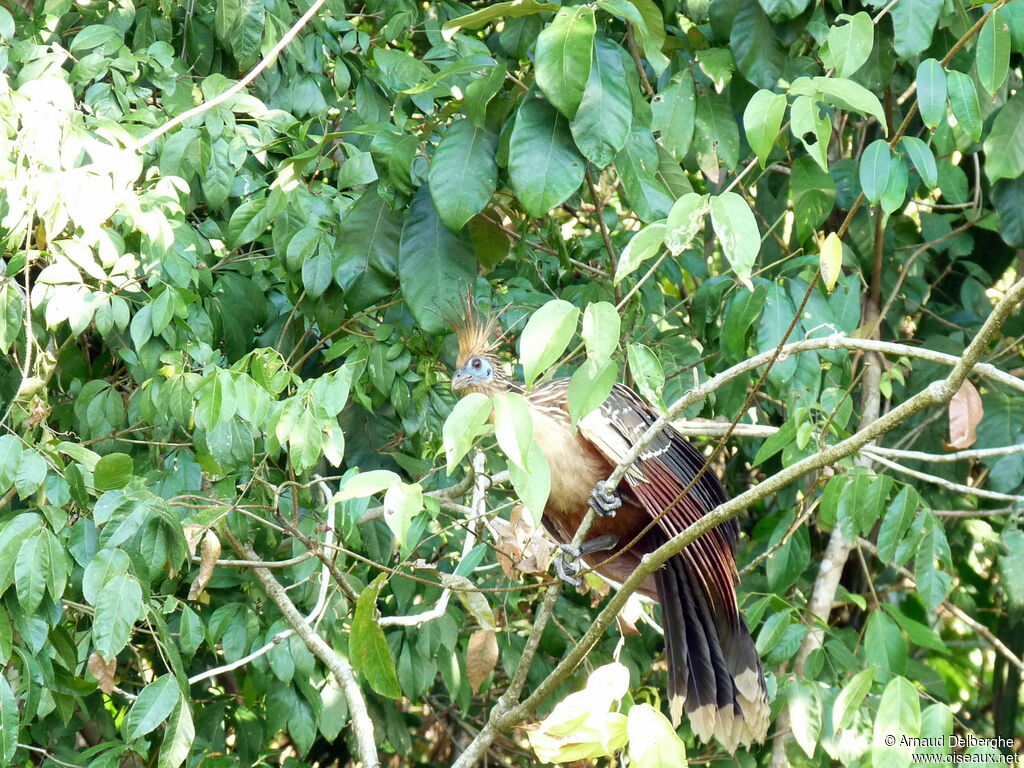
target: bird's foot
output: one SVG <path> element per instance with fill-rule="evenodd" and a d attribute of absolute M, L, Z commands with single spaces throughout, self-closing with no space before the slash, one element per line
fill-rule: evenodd
<path fill-rule="evenodd" d="M 584 542 L 578 549 L 570 544 L 563 544 L 559 546 L 560 552 L 556 557 L 553 564 L 556 575 L 560 580 L 577 587 L 583 582 L 580 577 L 583 567 L 581 559 L 583 555 L 615 549 L 620 537 L 606 533 Z"/>
<path fill-rule="evenodd" d="M 579 575 L 583 567 L 580 550 L 568 544 L 561 544 L 559 553 L 552 562 L 556 576 L 562 581 L 573 586 L 578 586 L 583 582 Z"/>
<path fill-rule="evenodd" d="M 603 517 L 613 517 L 622 504 L 621 497 L 613 490 L 609 489 L 604 481 L 600 481 L 595 486 L 591 493 L 589 502 L 591 506 L 597 514 Z"/>

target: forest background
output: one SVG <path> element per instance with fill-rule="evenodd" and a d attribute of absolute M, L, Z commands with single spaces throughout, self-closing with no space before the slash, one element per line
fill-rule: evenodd
<path fill-rule="evenodd" d="M 603 0 L 587 4 L 305 0 L 7 0 L 0 8 L 0 355 L 0 766 L 160 766 L 528 765 L 555 760 L 653 767 L 690 764 L 906 766 L 952 747 L 887 747 L 890 736 L 996 739 L 965 750 L 979 761 L 1020 761 L 1024 656 L 1024 313 L 1024 55 L 1024 2 Z M 548 482 L 514 398 L 494 410 L 485 398 L 456 401 L 448 385 L 455 347 L 446 318 L 468 289 L 508 334 L 502 354 L 529 378 L 571 374 L 570 407 L 581 417 L 622 379 L 704 449 L 733 497 L 707 524 L 740 515 L 741 606 L 766 667 L 774 718 L 767 743 L 732 757 L 667 724 L 658 612 L 642 603 L 590 576 L 578 591 L 547 575 L 551 546 L 535 528 Z M 695 527 L 663 548 L 662 559 L 699 533 Z"/>

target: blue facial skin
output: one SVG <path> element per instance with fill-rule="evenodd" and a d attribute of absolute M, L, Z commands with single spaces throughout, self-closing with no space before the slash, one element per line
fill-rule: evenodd
<path fill-rule="evenodd" d="M 467 362 L 465 366 L 456 370 L 453 374 L 451 386 L 453 391 L 472 389 L 485 386 L 493 380 L 493 370 L 489 361 L 481 357 L 472 357 Z"/>

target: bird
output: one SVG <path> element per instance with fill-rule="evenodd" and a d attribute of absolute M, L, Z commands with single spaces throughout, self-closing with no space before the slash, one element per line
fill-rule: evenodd
<path fill-rule="evenodd" d="M 556 559 L 556 572 L 564 579 L 578 584 L 579 558 L 609 580 L 621 584 L 639 566 L 642 557 L 727 500 L 727 494 L 714 471 L 703 471 L 705 457 L 671 426 L 666 426 L 630 467 L 617 488 L 606 488 L 604 481 L 659 415 L 629 387 L 616 382 L 604 403 L 573 426 L 568 407 L 569 378 L 549 379 L 529 389 L 506 373 L 499 352 L 501 342 L 495 314 L 481 315 L 471 296 L 463 299 L 460 316 L 449 318 L 459 345 L 450 388 L 457 394 L 476 392 L 491 396 L 510 391 L 524 396 L 533 424 L 533 435 L 550 468 L 550 493 L 541 518 L 544 526 L 574 560 Z M 684 712 L 696 736 L 705 744 L 715 737 L 728 752 L 765 741 L 770 711 L 762 663 L 737 604 L 735 552 L 739 535 L 738 523 L 733 518 L 708 531 L 671 558 L 641 585 L 639 591 L 661 604 L 668 672 L 669 712 L 677 728 Z M 591 505 L 597 513 L 588 538 L 576 552 L 570 546 L 579 525 Z"/>

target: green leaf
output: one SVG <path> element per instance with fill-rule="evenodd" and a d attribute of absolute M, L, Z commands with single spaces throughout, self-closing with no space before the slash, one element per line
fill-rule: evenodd
<path fill-rule="evenodd" d="M 586 162 L 575 146 L 566 119 L 536 92 L 532 91 L 526 95 L 519 109 L 510 138 L 508 172 L 513 189 L 529 214 L 535 217 L 543 216 L 552 208 L 559 205 L 578 189 L 582 181 Z"/>
<path fill-rule="evenodd" d="M 1008 601 L 1019 608 L 1024 605 L 1024 531 L 1017 529 L 1004 532 L 1002 536 L 1002 545 L 1004 549 L 999 558 L 1000 583 Z"/>
<path fill-rule="evenodd" d="M 423 185 L 410 203 L 401 237 L 399 271 L 402 294 L 407 306 L 420 328 L 429 333 L 435 333 L 447 328 L 441 314 L 457 307 L 468 286 L 473 285 L 477 272 L 477 264 L 471 247 L 466 240 L 455 235 L 442 223 L 435 210 L 428 185 Z"/>
<path fill-rule="evenodd" d="M 915 645 L 949 655 L 949 650 L 938 635 L 928 626 L 910 618 L 894 605 L 890 604 L 883 604 L 882 608 L 892 617 Z"/>
<path fill-rule="evenodd" d="M 13 434 L 0 435 L 0 492 L 4 492 L 13 485 L 20 467 L 23 451 L 19 438 Z"/>
<path fill-rule="evenodd" d="M 618 347 L 620 331 L 621 319 L 614 305 L 605 301 L 589 303 L 584 311 L 581 329 L 581 336 L 584 342 L 589 358 L 599 364 L 606 362 L 614 353 Z"/>
<path fill-rule="evenodd" d="M 579 106 L 590 75 L 596 25 L 593 9 L 587 5 L 564 6 L 556 14 L 552 23 L 541 32 L 537 39 L 534 64 L 537 85 L 556 109 L 568 118 L 573 118 Z"/>
<path fill-rule="evenodd" d="M 882 562 L 892 562 L 895 556 L 897 546 L 902 541 L 921 505 L 921 500 L 917 490 L 910 486 L 904 486 L 891 503 L 879 529 L 877 544 L 879 556 Z"/>
<path fill-rule="evenodd" d="M 588 414 L 601 406 L 608 397 L 616 380 L 618 370 L 616 364 L 610 360 L 598 361 L 589 359 L 576 370 L 571 378 L 567 394 L 567 399 L 572 425 L 575 426 L 577 422 Z"/>
<path fill-rule="evenodd" d="M 896 677 L 885 687 L 875 719 L 871 755 L 873 765 L 901 768 L 908 768 L 917 749 L 906 739 L 917 739 L 921 734 L 921 719 L 919 695 L 913 684 L 903 677 Z"/>
<path fill-rule="evenodd" d="M 188 756 L 195 737 L 195 731 L 188 699 L 181 698 L 170 717 L 161 748 L 157 768 L 178 768 Z"/>
<path fill-rule="evenodd" d="M 19 603 L 26 614 L 34 613 L 41 602 L 50 574 L 49 550 L 40 530 L 33 536 L 24 541 L 19 550 L 14 568 L 15 584 Z"/>
<path fill-rule="evenodd" d="M 765 461 L 780 451 L 787 445 L 795 440 L 797 424 L 795 420 L 787 420 L 779 429 L 776 433 L 768 437 L 762 444 L 755 455 L 752 466 L 758 466 Z"/>
<path fill-rule="evenodd" d="M 738 4 L 738 9 L 734 18 L 730 38 L 730 48 L 738 69 L 750 83 L 761 88 L 769 89 L 775 86 L 787 64 L 787 54 L 771 22 L 758 2 L 744 2 Z"/>
<path fill-rule="evenodd" d="M 351 476 L 348 480 L 344 481 L 332 500 L 337 503 L 355 498 L 363 498 L 374 495 L 389 488 L 400 481 L 399 475 L 389 470 L 372 470 Z"/>
<path fill-rule="evenodd" d="M 446 40 L 451 40 L 460 29 L 478 29 L 491 22 L 501 18 L 517 18 L 536 14 L 547 11 L 551 12 L 559 10 L 559 6 L 554 4 L 538 2 L 534 0 L 511 0 L 507 2 L 500 2 L 491 4 L 477 11 L 450 20 L 442 26 L 442 34 Z"/>
<path fill-rule="evenodd" d="M 230 247 L 237 248 L 253 241 L 268 229 L 287 203 L 287 199 L 282 191 L 276 191 L 265 198 L 260 198 L 244 202 L 233 212 L 227 228 L 227 241 Z"/>
<path fill-rule="evenodd" d="M 613 283 L 618 284 L 624 278 L 636 270 L 645 261 L 660 253 L 662 249 L 666 232 L 666 221 L 656 221 L 644 227 L 633 236 L 620 255 Z"/>
<path fill-rule="evenodd" d="M 483 129 L 487 127 L 487 116 L 488 106 L 496 95 L 502 90 L 508 73 L 506 65 L 502 62 L 498 62 L 495 66 L 491 67 L 486 74 L 475 79 L 466 87 L 465 100 L 466 114 L 470 121 L 478 128 Z"/>
<path fill-rule="evenodd" d="M 328 288 L 332 282 L 334 269 L 331 258 L 326 253 L 320 253 L 310 257 L 302 264 L 301 273 L 303 285 L 308 295 L 313 298 L 319 298 Z"/>
<path fill-rule="evenodd" d="M 890 11 L 894 33 L 894 45 L 897 55 L 902 59 L 908 59 L 920 53 L 930 46 L 934 30 L 943 6 L 943 0 L 899 0 Z"/>
<path fill-rule="evenodd" d="M 696 101 L 693 79 L 688 70 L 684 70 L 675 77 L 673 82 L 661 92 L 655 95 L 651 102 L 652 116 L 651 128 L 659 137 L 660 143 L 677 162 L 682 162 L 689 151 L 695 125 Z"/>
<path fill-rule="evenodd" d="M 532 314 L 520 338 L 521 363 L 523 367 L 526 386 L 530 387 L 536 378 L 559 359 L 573 337 L 579 316 L 579 309 L 567 301 L 555 299 L 548 302 Z"/>
<path fill-rule="evenodd" d="M 832 77 L 800 77 L 793 82 L 789 90 L 792 96 L 807 96 L 815 99 L 819 98 L 829 104 L 841 108 L 858 112 L 865 116 L 873 116 L 879 121 L 884 133 L 888 132 L 884 108 L 876 96 L 857 82 L 848 79 Z"/>
<path fill-rule="evenodd" d="M 900 143 L 902 148 L 911 161 L 925 185 L 931 189 L 938 185 L 938 174 L 937 165 L 932 151 L 924 141 L 916 137 L 904 136 Z"/>
<path fill-rule="evenodd" d="M 798 96 L 793 102 L 790 111 L 790 129 L 793 135 L 799 139 L 808 153 L 824 172 L 828 172 L 827 152 L 832 132 L 832 127 L 829 115 L 825 111 L 820 109 L 815 100 L 808 96 Z"/>
<path fill-rule="evenodd" d="M 134 469 L 134 463 L 132 458 L 126 454 L 120 453 L 111 453 L 101 458 L 94 469 L 94 484 L 97 490 L 103 491 L 116 489 L 124 487 L 131 480 Z"/>
<path fill-rule="evenodd" d="M 865 634 L 865 652 L 868 663 L 895 674 L 900 674 L 906 669 L 908 652 L 906 642 L 897 624 L 885 612 L 875 611 L 868 618 Z"/>
<path fill-rule="evenodd" d="M 21 498 L 26 499 L 34 493 L 42 486 L 47 474 L 47 464 L 45 459 L 39 454 L 31 450 L 25 450 L 22 455 L 14 480 L 14 484 Z"/>
<path fill-rule="evenodd" d="M 822 706 L 816 683 L 809 681 L 797 680 L 790 684 L 787 694 L 787 701 L 794 739 L 808 757 L 813 757 L 816 749 L 821 730 L 822 718 Z"/>
<path fill-rule="evenodd" d="M 97 600 L 93 626 L 93 639 L 96 649 L 105 660 L 112 662 L 128 642 L 134 622 L 141 616 L 143 608 L 141 587 L 135 577 L 125 573 L 120 573 L 107 580 L 103 586 Z"/>
<path fill-rule="evenodd" d="M 687 764 L 685 744 L 679 737 L 669 720 L 659 711 L 649 704 L 635 704 L 629 709 L 627 725 L 628 749 L 631 768 L 686 768 Z"/>
<path fill-rule="evenodd" d="M 493 396 L 495 432 L 499 445 L 511 462 L 522 468 L 527 468 L 530 454 L 530 447 L 533 443 L 533 422 L 529 408 L 524 397 L 514 392 L 503 392 Z"/>
<path fill-rule="evenodd" d="M 830 27 L 827 35 L 828 51 L 826 66 L 834 67 L 838 76 L 844 78 L 851 76 L 868 60 L 873 46 L 874 28 L 870 16 L 863 10 L 854 15 L 840 14 L 836 17 L 836 23 Z"/>
<path fill-rule="evenodd" d="M 672 201 L 664 187 L 658 179 L 660 164 L 657 145 L 650 131 L 645 128 L 635 128 L 631 133 L 624 147 L 615 160 L 615 167 L 623 190 L 629 203 L 638 217 L 645 223 L 665 218 L 671 207 Z"/>
<path fill-rule="evenodd" d="M 930 512 L 925 514 L 923 536 L 915 556 L 914 570 L 919 594 L 929 610 L 933 610 L 946 598 L 952 581 L 952 576 L 941 568 L 952 567 L 952 557 L 944 529 L 939 518 Z"/>
<path fill-rule="evenodd" d="M 641 343 L 629 343 L 627 350 L 627 359 L 630 370 L 639 393 L 650 403 L 655 405 L 663 411 L 665 407 L 662 397 L 662 392 L 665 382 L 665 374 L 660 361 L 651 349 Z"/>
<path fill-rule="evenodd" d="M 447 470 L 450 475 L 456 466 L 469 451 L 491 414 L 492 406 L 490 398 L 478 392 L 468 394 L 458 401 L 446 420 L 442 429 L 443 443 L 445 449 Z"/>
<path fill-rule="evenodd" d="M 756 92 L 747 103 L 743 118 L 744 129 L 749 143 L 759 160 L 761 167 L 765 167 L 771 150 L 779 136 L 787 104 L 786 96 L 762 89 Z"/>
<path fill-rule="evenodd" d="M 875 677 L 875 667 L 868 667 L 855 674 L 843 688 L 834 703 L 832 720 L 834 728 L 838 730 L 848 728 L 851 724 L 861 704 L 869 693 Z"/>
<path fill-rule="evenodd" d="M 960 128 L 976 142 L 981 138 L 983 126 L 979 102 L 973 79 L 964 73 L 951 69 L 947 74 L 947 87 L 949 100 L 953 114 Z"/>
<path fill-rule="evenodd" d="M 839 523 L 845 536 L 852 540 L 861 535 L 865 535 L 879 519 L 893 482 L 888 475 L 879 476 L 865 469 L 858 468 L 849 473 L 848 480 L 841 493 L 837 511 Z"/>
<path fill-rule="evenodd" d="M 935 58 L 929 58 L 922 61 L 917 67 L 917 95 L 919 108 L 923 122 L 930 128 L 935 129 L 944 118 L 946 113 L 947 81 L 946 73 L 941 64 Z"/>
<path fill-rule="evenodd" d="M 861 186 L 866 198 L 873 204 L 879 202 L 888 183 L 892 165 L 892 156 L 888 143 L 880 138 L 871 143 L 864 151 L 861 157 L 859 176 Z"/>
<path fill-rule="evenodd" d="M 994 96 L 1006 79 L 1008 73 L 1011 39 L 1009 25 L 1003 14 L 998 9 L 988 19 L 979 33 L 976 49 L 976 65 L 979 81 L 988 93 Z"/>
<path fill-rule="evenodd" d="M 991 183 L 1003 178 L 1014 179 L 1024 174 L 1024 91 L 1019 91 L 1002 106 L 995 117 L 990 132 L 983 145 L 985 153 L 984 164 L 986 174 Z"/>
<path fill-rule="evenodd" d="M 699 88 L 697 92 L 696 109 L 696 121 L 692 145 L 700 169 L 715 182 L 719 180 L 722 169 L 729 170 L 737 166 L 739 159 L 739 130 L 729 100 L 712 89 Z"/>
<path fill-rule="evenodd" d="M 748 333 L 752 325 L 760 316 L 764 308 L 767 290 L 763 284 L 758 284 L 753 291 L 747 288 L 740 288 L 728 305 L 722 321 L 722 343 L 728 359 L 737 361 L 745 357 Z M 762 458 L 767 458 L 772 454 L 768 454 Z M 755 465 L 761 463 L 755 459 Z"/>
<path fill-rule="evenodd" d="M 429 174 L 429 187 L 434 206 L 442 222 L 453 231 L 461 230 L 472 217 L 481 212 L 491 199 L 497 184 L 497 164 L 495 158 L 497 147 L 497 137 L 488 131 L 478 128 L 467 119 L 452 124 L 443 136 L 434 155 Z"/>
<path fill-rule="evenodd" d="M 793 205 L 793 213 L 798 241 L 804 243 L 813 235 L 815 230 L 823 224 L 835 207 L 836 195 L 836 184 L 831 175 L 825 171 L 811 157 L 796 157 L 791 167 L 790 191 Z"/>
<path fill-rule="evenodd" d="M 533 443 L 529 447 L 528 470 L 524 469 L 517 464 L 510 464 L 508 468 L 510 479 L 518 497 L 530 513 L 536 526 L 540 526 L 545 506 L 550 493 L 551 481 L 549 465 L 543 452 L 537 444 Z"/>
<path fill-rule="evenodd" d="M 10 765 L 17 750 L 19 727 L 19 712 L 17 700 L 5 675 L 0 675 L 0 765 L 6 766 Z"/>
<path fill-rule="evenodd" d="M 398 681 L 394 662 L 388 648 L 383 631 L 376 620 L 376 598 L 387 574 L 380 574 L 373 582 L 363 589 L 358 598 L 349 637 L 349 658 L 356 670 L 365 676 L 371 687 L 380 695 L 395 699 L 400 698 L 402 694 Z"/>
<path fill-rule="evenodd" d="M 599 168 L 606 167 L 623 147 L 629 136 L 632 125 L 633 116 L 621 47 L 599 36 L 595 42 L 593 60 L 589 77 L 577 110 L 570 126 L 572 136 L 581 153 Z"/>
<path fill-rule="evenodd" d="M 126 737 L 130 740 L 135 740 L 149 733 L 165 722 L 181 699 L 181 693 L 176 677 L 168 674 L 158 678 L 143 689 L 131 707 L 124 725 Z"/>
<path fill-rule="evenodd" d="M 678 255 L 688 248 L 703 226 L 705 217 L 708 212 L 709 196 L 690 192 L 683 195 L 676 200 L 669 212 L 665 225 L 664 241 L 666 246 L 673 255 Z"/>
<path fill-rule="evenodd" d="M 410 484 L 399 482 L 391 485 L 386 491 L 383 502 L 384 510 L 384 520 L 400 547 L 408 547 L 408 534 L 413 518 L 423 510 L 423 501 L 422 488 L 418 483 Z"/>
<path fill-rule="evenodd" d="M 746 200 L 732 191 L 710 197 L 710 208 L 712 224 L 721 244 L 723 252 L 741 283 L 750 287 L 750 276 L 760 248 L 761 239 L 755 218 Z"/>

